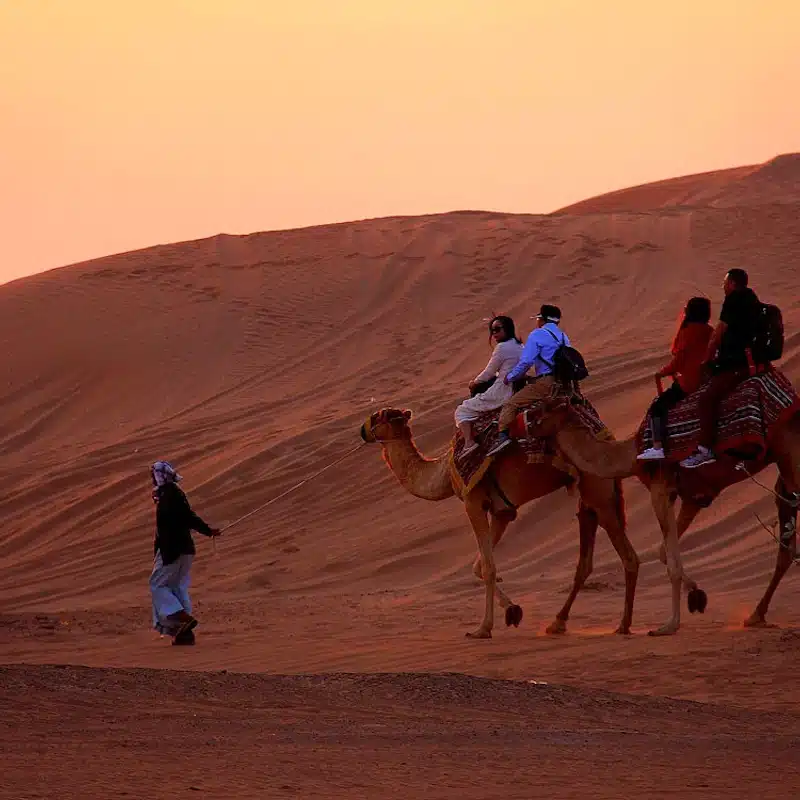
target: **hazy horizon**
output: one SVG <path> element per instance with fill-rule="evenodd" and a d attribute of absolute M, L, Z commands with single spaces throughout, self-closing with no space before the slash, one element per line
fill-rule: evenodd
<path fill-rule="evenodd" d="M 5 190 L 0 197 L 5 236 L 0 282 L 112 253 L 224 233 L 241 234 L 378 217 L 473 209 L 517 213 L 546 213 L 597 194 L 670 177 L 764 162 L 779 154 L 800 150 L 800 106 L 792 100 L 800 89 L 799 4 L 792 2 L 674 2 L 666 9 L 643 7 L 629 0 L 593 5 L 574 0 L 553 4 L 522 0 L 491 5 L 472 0 L 377 5 L 363 0 L 299 0 L 291 6 L 246 0 L 225 4 L 208 0 L 106 4 L 97 0 L 0 2 L 0 172 Z"/>

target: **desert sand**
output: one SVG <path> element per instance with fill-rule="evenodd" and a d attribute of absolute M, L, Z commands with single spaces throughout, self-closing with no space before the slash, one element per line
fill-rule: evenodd
<path fill-rule="evenodd" d="M 470 572 L 476 545 L 459 500 L 430 503 L 404 493 L 373 446 L 360 446 L 346 460 L 224 533 L 215 552 L 201 535 L 193 575 L 198 644 L 176 649 L 149 629 L 148 577 L 152 561 L 153 510 L 147 467 L 159 457 L 175 462 L 197 512 L 224 527 L 359 446 L 358 428 L 369 413 L 383 406 L 410 407 L 419 447 L 431 456 L 443 452 L 453 432 L 452 411 L 489 355 L 485 317 L 508 312 L 526 335 L 541 301 L 555 302 L 593 374 L 583 388 L 618 438 L 632 433 L 648 405 L 682 305 L 691 294 L 707 293 L 718 312 L 725 270 L 744 266 L 761 298 L 781 305 L 788 335 L 782 369 L 800 387 L 800 155 L 784 155 L 766 163 L 635 187 L 541 216 L 466 211 L 412 218 L 393 218 L 156 246 L 52 271 L 0 286 L 0 520 L 0 747 L 3 753 L 2 798 L 176 797 L 572 798 L 679 797 L 796 797 L 800 791 L 800 700 L 795 684 L 800 641 L 800 581 L 790 570 L 770 607 L 771 629 L 741 628 L 772 574 L 776 547 L 754 516 L 775 520 L 773 499 L 751 482 L 728 489 L 684 537 L 684 565 L 709 594 L 708 611 L 685 618 L 678 636 L 655 640 L 644 635 L 667 616 L 669 587 L 656 553 L 660 538 L 645 492 L 633 479 L 625 482 L 630 537 L 642 561 L 631 637 L 612 635 L 622 609 L 623 569 L 603 533 L 599 536 L 594 570 L 561 638 L 543 634 L 569 586 L 577 557 L 575 501 L 562 491 L 523 508 L 496 553 L 503 586 L 526 611 L 520 629 L 506 628 L 499 613 L 492 641 L 464 639 L 482 615 L 482 589 Z"/>

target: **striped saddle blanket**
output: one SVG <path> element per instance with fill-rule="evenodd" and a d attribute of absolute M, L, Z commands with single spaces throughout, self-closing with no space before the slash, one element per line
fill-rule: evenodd
<path fill-rule="evenodd" d="M 800 409 L 800 401 L 789 379 L 779 371 L 773 369 L 746 379 L 722 402 L 718 418 L 715 452 L 741 459 L 762 459 L 768 450 L 770 435 L 775 426 Z M 668 412 L 666 452 L 668 461 L 678 461 L 692 453 L 697 447 L 700 431 L 698 405 L 707 385 L 705 385 Z M 637 432 L 637 447 L 640 452 L 653 445 L 649 412 Z"/>

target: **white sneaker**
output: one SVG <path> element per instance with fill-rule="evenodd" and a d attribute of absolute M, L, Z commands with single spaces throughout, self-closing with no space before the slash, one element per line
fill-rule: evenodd
<path fill-rule="evenodd" d="M 658 448 L 650 447 L 636 457 L 639 460 L 665 460 L 665 454 L 663 448 Z"/>

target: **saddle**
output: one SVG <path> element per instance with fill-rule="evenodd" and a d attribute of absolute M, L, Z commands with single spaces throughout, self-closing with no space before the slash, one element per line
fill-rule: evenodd
<path fill-rule="evenodd" d="M 788 418 L 800 410 L 800 401 L 790 381 L 778 370 L 771 368 L 747 378 L 720 404 L 714 453 L 727 455 L 738 460 L 759 460 L 766 457 L 773 431 Z M 666 430 L 666 456 L 668 462 L 677 462 L 694 452 L 699 442 L 700 424 L 698 409 L 700 400 L 707 389 L 706 383 L 668 412 Z M 640 453 L 652 445 L 652 431 L 649 412 L 642 423 L 637 434 L 637 449 Z"/>
<path fill-rule="evenodd" d="M 450 465 L 455 485 L 461 495 L 469 492 L 481 479 L 497 456 L 487 456 L 488 451 L 496 444 L 499 434 L 497 424 L 500 413 L 500 408 L 484 413 L 472 422 L 474 440 L 478 443 L 478 447 L 466 456 L 462 455 L 464 441 L 461 432 L 457 431 L 453 444 Z M 575 480 L 578 475 L 577 470 L 558 453 L 551 439 L 537 436 L 535 426 L 542 403 L 538 401 L 521 409 L 509 429 L 509 434 L 525 455 L 529 464 L 547 464 L 559 469 Z M 575 397 L 573 401 L 574 407 L 583 423 L 592 434 L 601 438 L 612 438 L 593 406 L 584 397 Z"/>

